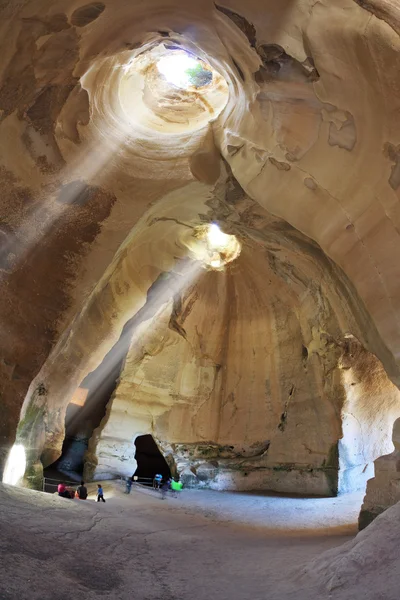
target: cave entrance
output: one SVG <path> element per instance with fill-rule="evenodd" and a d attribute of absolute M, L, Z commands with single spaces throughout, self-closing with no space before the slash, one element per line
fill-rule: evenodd
<path fill-rule="evenodd" d="M 146 434 L 137 437 L 135 441 L 136 452 L 135 457 L 137 464 L 137 468 L 134 475 L 141 479 L 141 478 L 153 481 L 155 474 L 161 474 L 165 480 L 171 477 L 171 470 L 166 460 L 160 451 L 152 435 Z"/>

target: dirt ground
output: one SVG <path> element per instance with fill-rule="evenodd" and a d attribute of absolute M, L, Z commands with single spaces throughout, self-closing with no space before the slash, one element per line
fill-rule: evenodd
<path fill-rule="evenodd" d="M 71 598 L 137 600 L 249 600 L 316 600 L 341 599 L 346 597 L 317 588 L 314 581 L 303 577 L 300 588 L 296 576 L 302 565 L 354 537 L 358 512 L 362 498 L 359 494 L 330 499 L 285 498 L 250 494 L 203 491 L 185 491 L 177 498 L 168 497 L 164 502 L 157 492 L 134 488 L 129 496 L 123 493 L 123 484 L 108 483 L 104 486 L 106 503 L 95 503 L 91 494 L 88 501 L 68 500 L 56 496 L 2 485 L 0 489 L 0 557 L 1 563 L 0 600 L 66 600 Z M 366 600 L 360 588 L 360 595 L 352 596 L 353 600 Z"/>

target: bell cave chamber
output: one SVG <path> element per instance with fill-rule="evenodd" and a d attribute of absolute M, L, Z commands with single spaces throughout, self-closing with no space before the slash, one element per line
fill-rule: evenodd
<path fill-rule="evenodd" d="M 0 463 L 3 483 L 24 490 L 42 490 L 45 477 L 107 483 L 135 476 L 152 479 L 156 472 L 178 479 L 195 493 L 230 492 L 327 499 L 345 496 L 357 498 L 360 530 L 400 501 L 399 433 L 400 403 L 400 236 L 400 11 L 396 1 L 261 0 L 190 3 L 183 0 L 124 1 L 84 3 L 75 0 L 9 1 L 0 6 L 2 55 L 0 74 L 0 308 L 2 339 L 0 358 Z"/>

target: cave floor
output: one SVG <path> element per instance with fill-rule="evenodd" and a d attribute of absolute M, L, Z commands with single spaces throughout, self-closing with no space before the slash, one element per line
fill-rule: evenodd
<path fill-rule="evenodd" d="M 106 483 L 104 487 L 107 503 L 99 504 L 91 501 L 66 500 L 53 495 L 0 485 L 0 561 L 1 567 L 0 600 L 65 600 L 76 596 L 90 600 L 97 598 L 126 600 L 208 600 L 212 599 L 324 600 L 348 597 L 309 588 L 300 589 L 291 576 L 303 563 L 348 540 L 356 533 L 356 520 L 362 498 L 360 494 L 330 499 L 311 499 L 188 490 L 176 499 L 169 497 L 162 502 L 159 494 L 150 490 L 133 489 L 130 496 L 123 494 L 123 483 Z"/>

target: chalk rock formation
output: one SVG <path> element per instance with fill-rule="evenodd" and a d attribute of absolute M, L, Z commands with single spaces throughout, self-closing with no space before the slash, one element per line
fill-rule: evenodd
<path fill-rule="evenodd" d="M 391 506 L 400 501 L 400 419 L 396 419 L 393 428 L 393 444 L 395 448 L 392 453 L 378 458 L 375 462 L 375 477 L 368 481 L 366 493 L 359 517 L 359 528 L 363 529 L 377 516 Z"/>
<path fill-rule="evenodd" d="M 145 4 L 115 0 L 86 4 L 73 0 L 11 2 L 1 7 L 0 130 L 1 347 L 0 351 L 1 461 L 15 441 L 26 450 L 25 484 L 40 486 L 43 468 L 60 457 L 68 423 L 68 406 L 88 377 L 90 402 L 99 388 L 110 393 L 89 444 L 85 470 L 94 477 L 130 474 L 135 467 L 135 436 L 151 433 L 173 468 L 194 476 L 195 483 L 219 488 L 259 488 L 327 494 L 359 486 L 370 474 L 372 460 L 389 451 L 392 423 L 399 415 L 400 345 L 398 254 L 400 245 L 399 7 L 394 1 L 260 0 L 189 3 L 185 0 L 154 0 Z M 207 84 L 179 89 L 159 73 L 158 62 L 172 53 L 194 56 L 207 74 Z M 226 234 L 237 237 L 237 246 L 214 257 L 200 234 L 213 222 Z"/>
<path fill-rule="evenodd" d="M 309 587 L 309 597 L 312 597 L 314 590 L 319 597 L 356 598 L 361 596 L 369 600 L 381 597 L 393 600 L 398 596 L 399 573 L 398 542 L 400 531 L 400 502 L 383 513 L 373 523 L 349 542 L 331 550 L 326 551 L 319 557 L 310 562 L 301 572 L 296 581 L 296 588 Z"/>
<path fill-rule="evenodd" d="M 243 371 L 228 352 L 212 362 L 212 348 L 226 347 L 225 338 L 234 336 L 230 330 L 236 322 L 229 309 L 226 315 L 227 299 L 213 319 L 213 304 L 223 297 L 223 289 L 215 293 L 216 283 L 211 285 L 213 302 L 209 300 L 207 319 L 212 326 L 208 335 L 199 340 L 197 328 L 201 328 L 201 302 L 193 302 L 194 295 L 198 298 L 208 290 L 207 277 L 217 278 L 219 274 L 208 274 L 184 299 L 179 314 L 169 305 L 165 311 L 163 328 L 160 318 L 139 349 L 136 335 L 129 351 L 116 391 L 108 406 L 106 415 L 91 441 L 90 458 L 87 462 L 87 477 L 104 478 L 116 473 L 125 476 L 135 472 L 134 441 L 136 436 L 151 432 L 174 472 L 183 475 L 189 485 L 207 486 L 216 489 L 270 489 L 278 491 L 328 495 L 358 489 L 373 475 L 373 459 L 391 448 L 389 433 L 393 420 L 400 414 L 400 392 L 387 378 L 379 361 L 363 349 L 355 339 L 344 338 L 340 343 L 326 336 L 313 338 L 305 347 L 303 338 L 296 337 L 296 327 L 279 320 L 279 306 L 285 292 L 281 291 L 273 306 L 276 312 L 264 317 L 262 335 L 263 353 L 254 345 L 258 337 L 251 329 L 241 332 L 243 347 L 238 348 L 240 357 L 245 356 L 247 368 Z M 229 283 L 231 300 L 246 301 L 237 289 L 233 295 Z M 280 357 L 285 350 L 293 359 L 286 365 Z M 246 283 L 247 266 L 237 277 Z M 263 363 L 258 366 L 256 355 L 263 355 Z M 375 402 L 386 408 L 382 412 L 376 409 Z M 247 296 L 246 314 L 252 305 Z M 179 327 L 172 327 L 171 319 L 176 319 Z M 191 337 L 191 323 L 195 333 Z M 260 378 L 258 367 L 264 375 Z"/>

